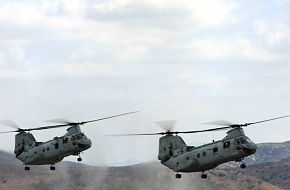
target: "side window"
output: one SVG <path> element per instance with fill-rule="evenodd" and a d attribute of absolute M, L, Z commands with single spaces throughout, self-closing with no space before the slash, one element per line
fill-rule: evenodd
<path fill-rule="evenodd" d="M 63 140 L 63 144 L 69 143 L 68 142 L 68 138 L 64 138 Z"/>
<path fill-rule="evenodd" d="M 172 148 L 172 143 L 171 143 L 167 146 L 169 150 L 169 155 L 172 156 L 173 155 Z"/>
<path fill-rule="evenodd" d="M 59 147 L 59 143 L 55 143 L 55 149 L 58 149 Z"/>
<path fill-rule="evenodd" d="M 217 153 L 218 152 L 218 148 L 216 147 L 214 148 L 213 149 L 213 153 Z"/>
<path fill-rule="evenodd" d="M 198 153 L 197 156 L 197 158 L 200 158 L 200 153 Z"/>
<path fill-rule="evenodd" d="M 45 148 L 44 149 L 43 147 L 42 152 L 45 153 Z"/>
<path fill-rule="evenodd" d="M 202 155 L 205 156 L 206 156 L 206 152 L 203 152 Z"/>
<path fill-rule="evenodd" d="M 242 148 L 241 147 L 241 143 L 239 139 L 236 140 L 236 146 L 237 144 L 236 148 L 237 150 L 241 150 Z"/>
<path fill-rule="evenodd" d="M 51 148 L 47 147 L 47 151 L 51 150 L 49 149 Z"/>
<path fill-rule="evenodd" d="M 230 141 L 224 142 L 224 146 L 223 144 L 224 149 L 229 148 L 230 148 Z"/>

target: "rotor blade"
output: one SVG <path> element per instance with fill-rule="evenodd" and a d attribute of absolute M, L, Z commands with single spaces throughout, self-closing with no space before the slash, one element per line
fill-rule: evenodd
<path fill-rule="evenodd" d="M 80 122 L 75 123 L 77 124 L 82 125 L 87 123 L 99 121 L 112 118 L 118 117 L 131 114 L 139 112 L 137 111 L 132 111 L 134 112 L 130 112 L 116 115 L 102 118 L 93 120 L 86 121 Z"/>
<path fill-rule="evenodd" d="M 175 120 L 166 120 L 164 121 L 155 121 L 155 124 L 159 125 L 160 127 L 166 131 L 171 131 L 173 130 L 175 125 L 177 121 Z"/>
<path fill-rule="evenodd" d="M 141 136 L 158 135 L 165 135 L 180 134 L 184 134 L 197 133 L 204 132 L 215 131 L 228 129 L 233 127 L 226 126 L 226 127 L 213 128 L 202 130 L 186 131 L 171 131 L 155 133 L 143 133 L 129 134 L 125 134 L 109 135 L 110 136 Z"/>
<path fill-rule="evenodd" d="M 3 125 L 16 129 L 20 129 L 18 125 L 11 120 L 9 119 L 3 119 L 5 120 L 0 120 L 0 123 Z"/>
<path fill-rule="evenodd" d="M 226 126 L 230 126 L 234 125 L 234 124 L 228 121 L 224 120 L 216 120 L 218 121 L 213 121 L 205 123 L 202 124 L 206 124 L 213 125 Z"/>
<path fill-rule="evenodd" d="M 143 133 L 129 134 L 123 134 L 109 135 L 106 136 L 113 136 L 117 137 L 126 136 L 143 136 L 158 135 L 163 135 L 167 133 L 165 132 L 160 132 L 158 133 Z"/>
<path fill-rule="evenodd" d="M 227 127 L 223 127 L 213 128 L 201 130 L 187 131 L 181 131 L 171 132 L 174 134 L 185 134 L 198 133 L 205 132 L 216 131 L 228 129 L 233 128 L 230 126 L 225 126 Z"/>
<path fill-rule="evenodd" d="M 188 134 L 205 132 L 216 131 L 229 129 L 237 127 L 243 127 L 254 124 L 271 121 L 274 120 L 281 119 L 286 117 L 290 117 L 290 115 L 285 115 L 287 116 L 283 116 L 265 120 L 263 120 L 255 122 L 242 124 L 233 124 L 227 121 L 222 120 L 210 122 L 204 124 L 208 124 L 221 125 L 226 127 L 211 128 L 202 130 L 186 131 L 177 131 L 173 132 L 171 131 L 155 133 L 151 133 L 129 134 L 111 135 L 109 136 L 138 136 L 157 135 L 163 135 L 182 134 Z"/>
<path fill-rule="evenodd" d="M 98 121 L 112 118 L 121 116 L 130 114 L 138 112 L 139 111 L 133 111 L 135 112 L 130 112 L 122 114 L 120 114 L 112 116 L 102 118 L 88 121 L 78 122 L 73 122 L 65 124 L 54 125 L 50 125 L 36 128 L 33 128 L 21 129 L 21 131 L 29 131 L 40 130 L 56 128 L 64 127 L 69 126 L 73 126 L 82 125 L 87 123 L 94 122 Z M 16 132 L 18 132 L 17 130 Z"/>
<path fill-rule="evenodd" d="M 278 117 L 265 120 L 258 121 L 256 122 L 247 123 L 240 125 L 243 126 L 248 126 L 249 125 L 261 123 L 270 121 L 284 118 L 289 117 L 290 117 L 290 115 L 284 115 L 286 116 L 282 116 Z"/>
<path fill-rule="evenodd" d="M 0 134 L 9 133 L 20 132 L 17 130 L 15 131 L 6 131 L 0 132 Z"/>
<path fill-rule="evenodd" d="M 67 124 L 71 123 L 71 122 L 64 118 L 58 118 L 56 119 L 46 120 L 46 122 L 50 122 L 63 124 Z"/>
<path fill-rule="evenodd" d="M 34 128 L 21 129 L 21 131 L 30 131 L 39 130 L 50 129 L 64 127 L 70 126 L 72 124 L 62 124 L 58 125 L 46 126 L 42 127 Z"/>

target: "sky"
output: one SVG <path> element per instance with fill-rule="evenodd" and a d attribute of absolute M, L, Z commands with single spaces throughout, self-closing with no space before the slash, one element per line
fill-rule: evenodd
<path fill-rule="evenodd" d="M 197 130 L 212 127 L 201 123 L 223 119 L 236 123 L 246 123 L 290 114 L 289 100 L 290 94 L 290 23 L 290 0 L 259 0 L 255 1 L 243 0 L 94 0 L 26 0 L 0 0 L 0 119 L 11 119 L 21 127 L 28 128 L 43 126 L 49 124 L 43 121 L 59 118 L 65 118 L 71 121 L 84 121 L 137 110 L 138 113 L 82 126 L 82 130 L 93 141 L 93 147 L 83 153 L 84 163 L 96 165 L 121 165 L 157 161 L 158 147 L 158 136 L 146 137 L 125 137 L 119 138 L 106 136 L 110 134 L 159 132 L 163 130 L 153 123 L 162 120 L 177 120 L 175 130 Z M 256 125 L 245 129 L 246 134 L 256 143 L 290 141 L 290 117 L 284 119 Z M 223 138 L 227 131 L 214 132 L 182 136 L 188 145 L 197 145 Z M 66 133 L 65 128 L 33 132 L 37 141 L 45 141 Z M 14 134 L 1 134 L 1 149 L 12 152 L 14 148 Z M 1 125 L 2 132 L 11 129 Z M 70 157 L 65 159 L 75 161 L 77 157 Z"/>

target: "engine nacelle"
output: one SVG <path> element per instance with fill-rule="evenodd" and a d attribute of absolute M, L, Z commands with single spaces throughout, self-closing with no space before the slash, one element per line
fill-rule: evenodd
<path fill-rule="evenodd" d="M 182 149 L 187 146 L 186 145 L 182 138 L 178 136 L 168 135 L 165 136 L 160 138 L 159 141 L 159 151 L 158 158 L 161 162 L 165 162 L 167 160 L 173 155 L 173 151 L 178 149 Z"/>
<path fill-rule="evenodd" d="M 23 132 L 21 132 L 15 135 L 15 148 L 14 152 L 16 155 L 17 156 L 23 152 L 24 151 L 26 151 L 35 146 L 36 141 L 34 137 L 31 133 Z"/>

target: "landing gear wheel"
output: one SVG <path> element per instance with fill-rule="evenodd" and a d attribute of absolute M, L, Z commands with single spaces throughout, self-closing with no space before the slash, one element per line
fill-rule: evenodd
<path fill-rule="evenodd" d="M 181 174 L 177 173 L 176 176 L 177 179 L 180 179 L 181 178 Z"/>
<path fill-rule="evenodd" d="M 52 165 L 50 168 L 50 170 L 55 170 L 55 166 Z"/>
<path fill-rule="evenodd" d="M 77 159 L 78 162 L 81 162 L 82 160 L 81 156 L 80 158 L 79 156 Z"/>
<path fill-rule="evenodd" d="M 206 179 L 207 178 L 207 174 L 203 173 L 202 172 L 201 177 L 202 179 Z"/>
<path fill-rule="evenodd" d="M 246 167 L 246 166 L 243 162 L 240 166 L 241 169 L 245 169 Z"/>
<path fill-rule="evenodd" d="M 25 167 L 24 169 L 27 171 L 30 170 L 30 167 L 26 166 Z"/>

